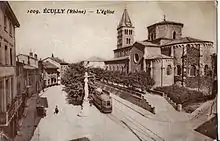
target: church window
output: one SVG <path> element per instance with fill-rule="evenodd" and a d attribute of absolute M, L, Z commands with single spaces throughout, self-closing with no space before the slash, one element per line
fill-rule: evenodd
<path fill-rule="evenodd" d="M 204 70 L 204 75 L 207 76 L 208 74 L 208 68 L 209 70 L 208 65 L 205 65 Z"/>
<path fill-rule="evenodd" d="M 177 75 L 181 75 L 181 66 L 179 65 L 177 65 Z"/>
<path fill-rule="evenodd" d="M 194 65 L 193 64 L 190 68 L 190 72 L 189 70 L 190 76 L 196 76 L 196 66 Z"/>
<path fill-rule="evenodd" d="M 137 63 L 138 63 L 139 59 L 139 55 L 136 53 L 134 56 L 134 62 Z"/>
<path fill-rule="evenodd" d="M 171 65 L 168 65 L 167 68 L 167 75 L 171 75 L 172 73 L 172 69 Z"/>
<path fill-rule="evenodd" d="M 176 39 L 176 32 L 174 30 L 173 35 L 173 39 Z"/>

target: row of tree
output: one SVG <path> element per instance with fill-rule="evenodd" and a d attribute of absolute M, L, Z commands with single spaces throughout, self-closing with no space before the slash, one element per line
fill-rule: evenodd
<path fill-rule="evenodd" d="M 96 79 L 107 82 L 112 82 L 126 86 L 133 89 L 136 88 L 141 88 L 139 89 L 145 90 L 150 89 L 155 83 L 153 79 L 149 76 L 147 72 L 141 72 L 129 73 L 125 73 L 118 71 L 110 71 L 99 68 L 89 68 L 89 71 L 90 73 L 95 75 Z"/>
<path fill-rule="evenodd" d="M 84 77 L 86 69 L 85 68 L 82 62 L 78 63 L 76 63 L 70 64 L 68 68 L 65 72 L 63 77 L 61 78 L 61 82 L 65 87 L 64 86 L 64 91 L 67 92 L 67 100 L 69 103 L 70 104 L 77 105 L 81 105 L 83 101 L 85 95 L 84 92 Z"/>

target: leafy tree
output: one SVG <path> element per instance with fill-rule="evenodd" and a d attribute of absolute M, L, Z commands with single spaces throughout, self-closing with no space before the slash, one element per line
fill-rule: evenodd
<path fill-rule="evenodd" d="M 84 67 L 82 62 L 78 63 L 70 64 L 68 69 L 65 71 L 64 76 L 62 79 L 62 83 L 65 87 L 64 86 L 64 91 L 67 92 L 67 99 L 69 103 L 74 105 L 78 105 L 82 104 L 83 99 L 85 95 L 84 92 L 84 79 L 85 71 L 86 71 L 85 67 Z"/>

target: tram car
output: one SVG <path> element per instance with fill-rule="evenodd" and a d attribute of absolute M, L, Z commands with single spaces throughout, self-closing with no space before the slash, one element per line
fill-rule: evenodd
<path fill-rule="evenodd" d="M 112 99 L 109 92 L 105 91 L 100 90 L 102 89 L 96 88 L 98 89 L 95 89 L 92 95 L 94 105 L 103 113 L 111 113 L 112 111 Z"/>

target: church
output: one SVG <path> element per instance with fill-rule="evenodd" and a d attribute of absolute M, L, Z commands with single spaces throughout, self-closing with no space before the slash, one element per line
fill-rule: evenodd
<path fill-rule="evenodd" d="M 197 76 L 205 76 L 210 74 L 212 70 L 211 50 L 213 47 L 213 42 L 209 41 L 206 41 L 190 37 L 186 37 L 182 36 L 182 32 L 184 25 L 183 23 L 168 21 L 164 18 L 163 21 L 147 26 L 148 35 L 148 39 L 141 41 L 135 41 L 134 36 L 135 28 L 130 19 L 127 9 L 124 9 L 121 19 L 117 28 L 117 47 L 114 51 L 114 58 L 109 60 L 105 61 L 106 70 L 113 71 L 118 71 L 126 73 L 138 72 L 143 71 L 147 72 L 149 76 L 153 78 L 155 82 L 155 86 L 167 86 L 171 85 L 175 83 L 179 83 L 185 86 L 191 85 L 192 81 L 196 81 L 198 79 Z"/>

